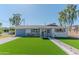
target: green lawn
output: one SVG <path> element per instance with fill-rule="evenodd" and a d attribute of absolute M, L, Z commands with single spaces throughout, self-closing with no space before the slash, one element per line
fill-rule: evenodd
<path fill-rule="evenodd" d="M 21 37 L 23 38 L 19 38 L 13 41 L 0 45 L 0 54 L 23 54 L 36 55 L 62 55 L 67 54 L 63 51 L 49 40 L 47 40 L 35 37 L 31 37 L 25 38 L 27 37 Z"/>
<path fill-rule="evenodd" d="M 74 47 L 79 49 L 79 40 L 77 39 L 61 39 L 61 41 L 70 45 Z"/>

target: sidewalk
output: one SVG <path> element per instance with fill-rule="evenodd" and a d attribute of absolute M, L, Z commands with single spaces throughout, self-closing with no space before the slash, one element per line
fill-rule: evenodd
<path fill-rule="evenodd" d="M 71 55 L 79 55 L 79 50 L 69 45 L 64 43 L 57 39 L 52 39 L 50 38 L 51 41 L 59 47 L 68 54 Z"/>
<path fill-rule="evenodd" d="M 19 37 L 10 37 L 6 38 L 0 39 L 0 44 L 3 44 L 16 39 Z"/>

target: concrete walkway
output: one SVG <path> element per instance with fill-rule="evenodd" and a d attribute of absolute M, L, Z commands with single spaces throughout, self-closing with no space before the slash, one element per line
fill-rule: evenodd
<path fill-rule="evenodd" d="M 0 39 L 0 44 L 3 44 L 16 39 L 19 37 L 10 37 L 6 38 Z"/>
<path fill-rule="evenodd" d="M 61 41 L 57 39 L 53 39 L 49 38 L 51 41 L 59 47 L 65 52 L 70 55 L 79 55 L 79 50 L 69 45 L 64 43 Z M 74 43 L 73 42 L 73 44 L 74 44 Z"/>

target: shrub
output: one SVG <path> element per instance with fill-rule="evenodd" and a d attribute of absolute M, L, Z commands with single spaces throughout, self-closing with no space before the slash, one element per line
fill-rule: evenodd
<path fill-rule="evenodd" d="M 1 27 L 0 29 L 0 34 L 4 33 L 3 32 L 3 29 Z"/>

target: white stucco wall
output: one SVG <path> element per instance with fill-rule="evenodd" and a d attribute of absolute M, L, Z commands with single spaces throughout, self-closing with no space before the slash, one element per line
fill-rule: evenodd
<path fill-rule="evenodd" d="M 68 32 L 67 31 L 63 32 L 55 32 L 55 28 L 52 28 L 51 31 L 51 36 L 54 37 L 68 37 Z M 31 30 L 30 28 L 23 30 L 19 30 L 15 32 L 19 35 L 22 35 L 24 34 L 26 36 L 32 35 Z M 40 34 L 41 36 L 41 33 L 42 29 L 41 29 Z M 21 33 L 22 33 L 22 34 L 21 34 Z"/>
<path fill-rule="evenodd" d="M 31 33 L 31 29 L 26 29 L 26 33 Z"/>
<path fill-rule="evenodd" d="M 31 34 L 31 29 L 26 29 L 25 34 L 26 32 L 26 36 L 32 35 Z"/>

